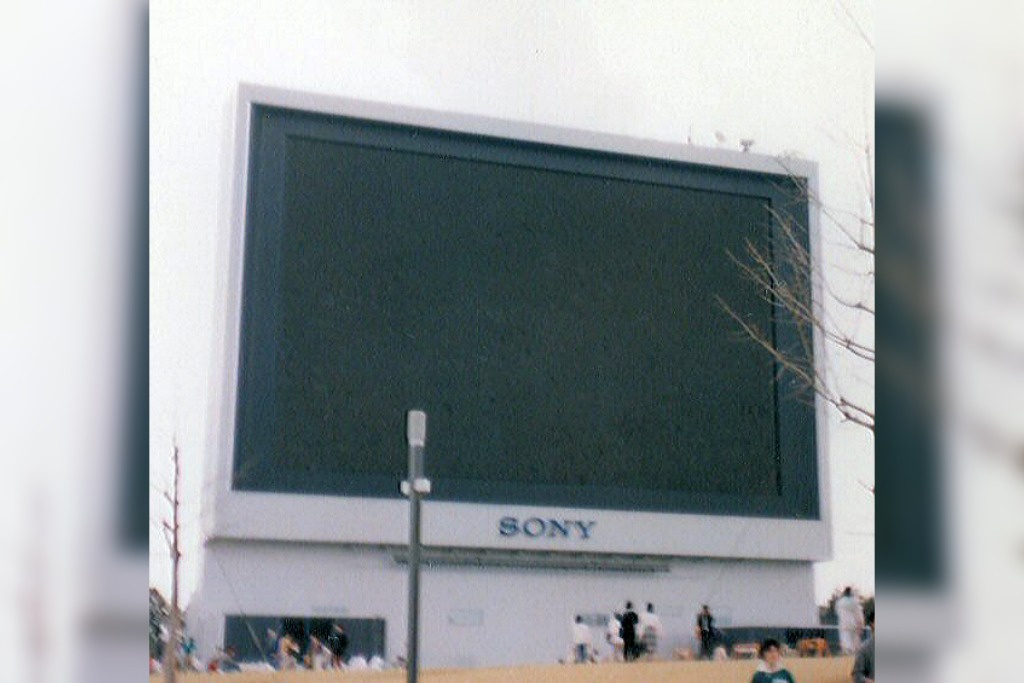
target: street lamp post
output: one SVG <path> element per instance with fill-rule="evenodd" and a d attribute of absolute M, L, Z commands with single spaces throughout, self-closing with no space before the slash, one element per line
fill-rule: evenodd
<path fill-rule="evenodd" d="M 419 410 L 410 410 L 407 415 L 407 438 L 409 450 L 408 480 L 402 483 L 402 492 L 410 498 L 410 528 L 408 557 L 409 569 L 408 592 L 407 675 L 407 683 L 418 683 L 418 629 L 419 595 L 420 533 L 420 499 L 430 493 L 430 481 L 424 475 L 424 456 L 426 433 L 426 414 Z"/>

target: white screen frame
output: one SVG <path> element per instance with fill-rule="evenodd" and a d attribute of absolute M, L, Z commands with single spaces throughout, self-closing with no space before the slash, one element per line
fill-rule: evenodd
<path fill-rule="evenodd" d="M 396 546 L 405 545 L 408 534 L 408 507 L 405 500 L 247 492 L 234 490 L 231 485 L 240 336 L 250 112 L 254 105 L 265 105 L 557 145 L 767 173 L 789 173 L 806 179 L 812 196 L 818 193 L 817 164 L 787 158 L 785 168 L 773 157 L 540 125 L 312 94 L 241 83 L 228 133 L 233 149 L 230 217 L 221 237 L 220 266 L 228 274 L 226 286 L 217 292 L 217 313 L 222 316 L 223 336 L 216 340 L 211 377 L 217 378 L 211 392 L 210 426 L 203 508 L 203 529 L 205 537 Z M 819 519 L 807 520 L 463 503 L 426 500 L 423 509 L 423 544 L 436 547 L 783 560 L 822 561 L 832 557 L 831 514 L 828 479 L 827 408 L 820 399 L 815 401 Z M 500 519 L 507 517 L 594 521 L 591 538 L 506 536 L 499 532 Z M 812 203 L 809 220 L 813 262 L 821 263 L 820 225 Z M 822 340 L 815 338 L 817 364 L 823 357 Z M 821 294 L 815 283 L 814 306 L 820 306 Z"/>

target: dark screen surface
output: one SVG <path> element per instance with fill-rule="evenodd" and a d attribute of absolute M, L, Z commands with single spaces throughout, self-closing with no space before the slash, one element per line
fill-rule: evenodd
<path fill-rule="evenodd" d="M 876 107 L 878 219 L 885 226 L 878 239 L 877 342 L 881 351 L 877 368 L 877 411 L 881 418 L 875 437 L 881 492 L 876 507 L 882 523 L 878 525 L 876 571 L 880 585 L 918 590 L 946 589 L 949 578 L 946 518 L 939 419 L 936 407 L 942 395 L 936 340 L 938 336 L 937 274 L 932 255 L 935 249 L 934 142 L 931 118 L 922 108 L 885 100 Z"/>
<path fill-rule="evenodd" d="M 776 370 L 768 355 L 746 340 L 716 300 L 720 296 L 754 325 L 775 330 L 771 305 L 728 257 L 743 253 L 745 241 L 771 246 L 771 212 L 787 198 L 782 178 L 275 109 L 255 108 L 251 146 L 234 482 L 235 489 L 364 496 L 396 496 L 406 468 L 405 411 L 420 407 L 428 416 L 427 473 L 433 483 L 432 499 L 626 509 L 817 517 L 817 492 L 812 409 L 774 382 Z"/>

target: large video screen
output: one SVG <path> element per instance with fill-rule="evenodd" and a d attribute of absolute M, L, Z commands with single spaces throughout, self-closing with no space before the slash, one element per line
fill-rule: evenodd
<path fill-rule="evenodd" d="M 813 406 L 780 383 L 771 357 L 745 337 L 718 299 L 770 334 L 791 334 L 763 292 L 744 276 L 729 254 L 742 257 L 748 240 L 770 252 L 775 235 L 773 214 L 783 207 L 806 227 L 807 207 L 786 175 L 771 175 L 258 106 L 251 120 L 233 488 L 244 490 L 347 496 L 398 497 L 407 462 L 405 412 L 416 407 L 428 413 L 427 473 L 433 484 L 432 500 L 807 518 L 818 517 Z"/>

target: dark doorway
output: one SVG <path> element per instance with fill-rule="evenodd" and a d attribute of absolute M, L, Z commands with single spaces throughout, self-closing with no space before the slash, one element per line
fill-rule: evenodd
<path fill-rule="evenodd" d="M 369 659 L 375 654 L 387 659 L 385 645 L 386 628 L 384 619 L 372 618 L 271 616 L 265 615 L 251 616 L 227 615 L 225 621 L 224 647 L 234 647 L 240 661 L 267 661 L 269 654 L 265 634 L 270 628 L 280 635 L 287 634 L 294 638 L 304 654 L 311 634 L 324 641 L 334 624 L 340 624 L 349 636 L 348 656 L 360 654 Z"/>

